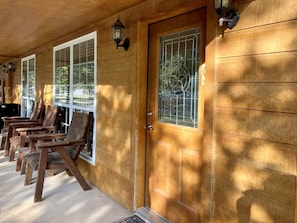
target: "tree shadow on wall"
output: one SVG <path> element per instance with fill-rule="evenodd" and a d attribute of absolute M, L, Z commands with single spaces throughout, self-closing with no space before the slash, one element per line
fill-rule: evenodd
<path fill-rule="evenodd" d="M 294 197 L 289 193 L 294 190 L 293 184 L 287 183 L 288 182 L 295 182 L 295 176 L 275 173 L 272 173 L 263 183 L 263 190 L 254 189 L 250 189 L 243 192 L 243 196 L 237 200 L 236 207 L 238 214 L 238 223 L 263 222 L 293 222 L 294 210 Z"/>
<path fill-rule="evenodd" d="M 264 29 L 257 27 L 251 30 L 250 34 L 259 43 L 245 45 L 243 34 L 227 32 L 224 40 L 220 40 L 221 50 L 234 40 L 246 47 L 244 51 L 239 51 L 240 47 L 231 49 L 222 53 L 218 59 L 215 81 L 216 94 L 215 113 L 215 168 L 214 205 L 213 209 L 214 221 L 220 222 L 255 223 L 263 222 L 268 223 L 276 223 L 280 222 L 293 223 L 296 214 L 294 213 L 296 193 L 296 125 L 297 119 L 296 115 L 297 107 L 296 76 L 294 72 L 296 68 L 296 38 L 290 35 L 286 37 L 287 42 L 280 47 L 277 53 L 270 49 L 277 42 L 266 33 L 275 33 L 279 27 L 269 23 L 269 16 L 275 8 L 271 7 L 268 11 L 264 8 L 265 3 L 258 1 L 253 2 L 258 5 L 253 8 L 268 15 L 262 18 L 267 20 Z M 293 22 L 284 21 L 284 25 L 288 27 L 294 26 Z M 287 11 L 292 1 L 287 1 Z M 297 18 L 295 14 L 291 18 Z M 252 11 L 248 9 L 246 13 Z"/>

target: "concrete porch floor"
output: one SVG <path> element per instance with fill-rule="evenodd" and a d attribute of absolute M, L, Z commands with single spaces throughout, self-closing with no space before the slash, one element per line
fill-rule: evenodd
<path fill-rule="evenodd" d="M 93 223 L 111 223 L 116 222 L 133 214 L 127 210 L 92 185 L 92 189 L 88 191 L 84 191 L 74 177 L 70 177 L 64 172 L 54 176 L 45 178 L 43 193 L 43 201 L 38 203 L 33 203 L 33 198 L 35 190 L 35 183 L 28 186 L 24 186 L 24 175 L 20 175 L 20 173 L 15 171 L 15 162 L 8 162 L 8 157 L 3 157 L 4 151 L 0 149 L 0 222 L 11 223 L 50 223 L 69 222 L 74 223 L 78 222 Z"/>

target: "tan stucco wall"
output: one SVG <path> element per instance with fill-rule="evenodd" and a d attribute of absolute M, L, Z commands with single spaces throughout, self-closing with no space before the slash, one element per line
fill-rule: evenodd
<path fill-rule="evenodd" d="M 46 105 L 52 104 L 53 92 L 53 47 L 57 44 L 53 43 L 50 43 L 46 45 L 32 51 L 25 55 L 23 57 L 29 56 L 36 53 L 36 100 L 43 100 Z M 16 70 L 12 75 L 13 80 L 12 81 L 12 87 L 13 103 L 21 103 L 21 58 L 13 60 Z M 5 75 L 5 86 L 7 86 L 7 81 L 8 77 Z"/>

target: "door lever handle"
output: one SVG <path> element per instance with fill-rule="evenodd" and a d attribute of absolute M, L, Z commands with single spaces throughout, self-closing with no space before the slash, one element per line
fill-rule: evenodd
<path fill-rule="evenodd" d="M 150 111 L 149 110 L 146 114 L 147 118 L 148 117 L 152 116 L 152 112 Z"/>
<path fill-rule="evenodd" d="M 153 129 L 153 128 L 151 124 L 147 124 L 149 125 L 146 125 L 146 129 L 150 131 L 154 130 Z"/>

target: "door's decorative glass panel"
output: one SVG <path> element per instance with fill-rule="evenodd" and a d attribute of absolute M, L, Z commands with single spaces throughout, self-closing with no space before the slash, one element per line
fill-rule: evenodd
<path fill-rule="evenodd" d="M 198 118 L 198 95 L 199 77 L 198 73 L 199 61 L 199 28 L 197 28 L 161 37 L 160 40 L 161 44 L 159 78 L 159 103 L 158 101 L 159 122 L 167 123 L 198 128 L 197 120 Z"/>

